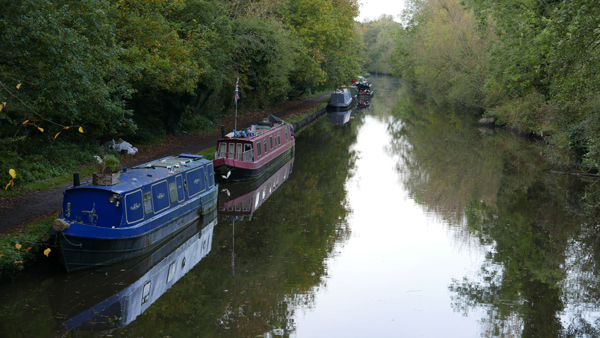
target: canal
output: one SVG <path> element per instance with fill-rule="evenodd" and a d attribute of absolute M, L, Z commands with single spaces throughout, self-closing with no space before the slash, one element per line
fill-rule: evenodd
<path fill-rule="evenodd" d="M 600 278 L 600 227 L 597 214 L 600 191 L 592 179 L 553 173 L 543 159 L 547 145 L 511 133 L 477 126 L 470 115 L 449 113 L 436 106 L 420 103 L 393 77 L 372 76 L 375 93 L 369 108 L 354 111 L 349 120 L 322 117 L 297 135 L 295 156 L 269 177 L 250 185 L 221 185 L 218 211 L 212 212 L 151 255 L 97 270 L 67 275 L 50 263 L 0 286 L 0 337 L 424 337 L 595 337 L 600 335 Z"/>

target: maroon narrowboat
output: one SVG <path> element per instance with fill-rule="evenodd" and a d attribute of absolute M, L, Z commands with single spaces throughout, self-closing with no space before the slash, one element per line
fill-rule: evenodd
<path fill-rule="evenodd" d="M 294 155 L 295 143 L 292 126 L 277 117 L 270 115 L 269 118 L 244 130 L 231 132 L 218 140 L 215 156 L 213 163 L 216 176 L 221 182 L 232 181 L 254 180 L 259 178 L 271 169 L 288 161 Z"/>

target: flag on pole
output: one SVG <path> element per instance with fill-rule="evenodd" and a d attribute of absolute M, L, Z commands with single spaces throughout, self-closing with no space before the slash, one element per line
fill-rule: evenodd
<path fill-rule="evenodd" d="M 237 101 L 239 100 L 239 92 L 238 94 L 239 86 L 239 76 L 238 76 L 236 81 L 235 94 L 235 102 L 237 105 Z"/>

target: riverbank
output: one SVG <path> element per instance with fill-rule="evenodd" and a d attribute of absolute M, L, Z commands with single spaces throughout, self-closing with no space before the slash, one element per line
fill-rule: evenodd
<path fill-rule="evenodd" d="M 47 242 L 51 224 L 56 216 L 62 202 L 62 191 L 72 183 L 68 181 L 47 190 L 35 191 L 16 196 L 11 199 L 4 199 L 0 211 L 0 218 L 4 219 L 0 227 L 0 280 L 15 272 L 22 270 L 32 264 L 37 259 L 45 259 L 43 251 L 49 248 L 52 250 L 52 245 Z M 158 145 L 141 146 L 139 153 L 128 158 L 122 156 L 121 161 L 125 166 L 133 166 L 177 153 L 201 153 L 211 160 L 214 153 L 214 146 L 220 135 L 220 128 L 209 133 L 168 136 Z M 277 106 L 270 109 L 256 112 L 241 112 L 238 117 L 238 126 L 245 127 L 272 114 L 293 124 L 296 130 L 307 125 L 317 117 L 324 113 L 325 100 L 329 97 L 329 92 L 313 98 Z M 230 117 L 222 121 L 227 130 L 233 129 L 235 118 Z"/>

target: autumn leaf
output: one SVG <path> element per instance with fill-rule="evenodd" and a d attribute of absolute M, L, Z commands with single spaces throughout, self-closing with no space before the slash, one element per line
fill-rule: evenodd
<path fill-rule="evenodd" d="M 49 252 L 50 254 L 51 250 L 52 249 L 48 248 L 44 250 L 44 255 L 48 257 L 49 257 Z"/>
<path fill-rule="evenodd" d="M 78 129 L 80 133 L 84 133 L 83 128 L 82 127 L 78 127 L 80 128 Z"/>
<path fill-rule="evenodd" d="M 45 130 L 43 128 L 39 127 L 38 126 L 38 131 L 39 129 L 41 133 L 42 132 Z"/>
<path fill-rule="evenodd" d="M 56 139 L 61 132 L 59 132 L 55 135 L 54 139 Z"/>
<path fill-rule="evenodd" d="M 24 263 L 21 261 L 15 261 L 14 264 L 17 265 Z"/>
<path fill-rule="evenodd" d="M 10 182 L 6 185 L 5 190 L 7 190 L 9 186 L 10 186 L 12 181 Z"/>
<path fill-rule="evenodd" d="M 20 83 L 18 84 L 17 84 L 16 88 L 19 89 L 20 89 L 21 85 L 21 83 Z"/>
<path fill-rule="evenodd" d="M 16 244 L 15 246 L 19 251 L 22 246 L 19 244 Z"/>
<path fill-rule="evenodd" d="M 25 120 L 22 124 L 25 124 L 29 122 L 29 120 Z"/>
<path fill-rule="evenodd" d="M 63 129 L 69 129 L 71 127 L 63 127 Z"/>
<path fill-rule="evenodd" d="M 16 178 L 16 171 L 13 169 L 9 169 L 9 173 L 10 175 L 13 179 Z"/>
<path fill-rule="evenodd" d="M 26 251 L 32 250 L 31 249 L 31 247 L 28 247 Z"/>

